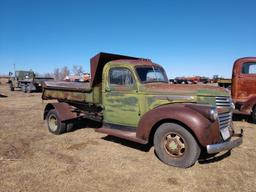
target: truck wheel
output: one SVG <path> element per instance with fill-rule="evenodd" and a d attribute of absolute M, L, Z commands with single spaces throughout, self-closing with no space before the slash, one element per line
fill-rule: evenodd
<path fill-rule="evenodd" d="M 60 121 L 59 115 L 58 114 L 55 109 L 53 109 L 49 111 L 46 118 L 48 126 L 49 131 L 54 134 L 58 135 L 66 132 L 66 124 Z"/>
<path fill-rule="evenodd" d="M 252 122 L 255 124 L 256 124 L 256 108 L 255 106 L 251 115 Z"/>
<path fill-rule="evenodd" d="M 21 89 L 25 94 L 26 92 L 26 85 L 21 85 Z"/>
<path fill-rule="evenodd" d="M 9 85 L 10 91 L 14 91 L 14 88 L 12 83 L 9 83 Z"/>
<path fill-rule="evenodd" d="M 163 123 L 156 131 L 154 137 L 154 145 L 155 151 L 160 160 L 169 165 L 177 167 L 186 168 L 192 166 L 198 160 L 201 150 L 197 142 L 190 132 L 180 125 L 173 123 Z"/>
<path fill-rule="evenodd" d="M 27 93 L 31 93 L 31 90 L 30 85 L 27 85 L 26 87 L 26 91 Z"/>
<path fill-rule="evenodd" d="M 66 128 L 67 132 L 71 132 L 75 130 L 75 123 L 73 122 L 69 122 L 66 124 Z"/>

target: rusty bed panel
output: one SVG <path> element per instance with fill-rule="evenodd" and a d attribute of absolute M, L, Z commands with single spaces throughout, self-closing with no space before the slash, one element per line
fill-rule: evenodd
<path fill-rule="evenodd" d="M 64 90 L 68 91 L 85 92 L 91 92 L 92 90 L 90 86 L 90 83 L 84 82 L 72 82 L 56 81 L 45 81 L 43 84 L 43 88 L 47 89 L 56 90 Z"/>
<path fill-rule="evenodd" d="M 66 101 L 71 101 L 88 102 L 93 102 L 92 95 L 92 93 L 86 93 L 73 91 L 63 90 L 59 90 L 47 89 L 47 88 L 43 90 L 43 93 L 42 98 L 46 100 L 49 99 L 54 99 Z"/>
<path fill-rule="evenodd" d="M 96 86 L 92 88 L 90 87 L 90 83 L 80 82 L 61 82 L 54 81 L 50 82 L 44 82 L 43 84 L 43 88 L 42 99 L 47 100 L 51 99 L 55 99 L 63 101 L 68 101 L 83 102 L 88 103 L 101 104 L 102 102 L 102 95 L 101 88 L 102 84 L 101 83 Z"/>
<path fill-rule="evenodd" d="M 89 83 L 71 82 L 60 82 L 55 81 L 51 82 L 44 82 L 43 85 L 43 91 L 42 98 L 45 99 L 53 99 L 69 101 L 75 101 L 84 102 L 87 100 L 91 102 L 93 101 L 92 96 L 92 94 L 90 94 L 91 90 Z"/>

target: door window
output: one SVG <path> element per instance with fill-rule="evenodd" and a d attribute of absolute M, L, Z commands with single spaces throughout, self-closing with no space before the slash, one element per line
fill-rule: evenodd
<path fill-rule="evenodd" d="M 242 73 L 245 74 L 256 74 L 256 63 L 244 63 L 242 69 Z"/>

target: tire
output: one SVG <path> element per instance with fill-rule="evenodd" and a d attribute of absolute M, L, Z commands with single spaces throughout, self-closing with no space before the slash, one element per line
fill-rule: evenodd
<path fill-rule="evenodd" d="M 70 122 L 66 123 L 66 128 L 67 132 L 71 132 L 75 130 L 75 123 L 73 122 Z"/>
<path fill-rule="evenodd" d="M 10 91 L 14 91 L 14 88 L 12 83 L 9 83 L 9 87 Z"/>
<path fill-rule="evenodd" d="M 60 118 L 56 110 L 54 109 L 53 109 L 49 111 L 46 118 L 48 127 L 48 130 L 52 133 L 58 135 L 65 133 L 67 131 L 66 126 L 66 124 L 60 121 Z"/>
<path fill-rule="evenodd" d="M 26 91 L 27 93 L 31 93 L 31 89 L 29 84 L 27 85 L 26 86 Z"/>
<path fill-rule="evenodd" d="M 254 107 L 251 115 L 252 123 L 256 124 L 256 107 Z"/>
<path fill-rule="evenodd" d="M 26 85 L 21 85 L 21 88 L 22 92 L 26 93 Z"/>
<path fill-rule="evenodd" d="M 165 123 L 158 127 L 158 128 L 155 133 L 154 138 L 154 145 L 155 151 L 160 160 L 166 164 L 177 167 L 186 168 L 191 166 L 195 164 L 199 157 L 201 150 L 197 142 L 191 133 L 188 131 L 182 126 L 178 124 L 172 123 Z"/>

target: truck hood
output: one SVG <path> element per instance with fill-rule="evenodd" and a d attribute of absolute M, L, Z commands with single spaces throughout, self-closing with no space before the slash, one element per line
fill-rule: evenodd
<path fill-rule="evenodd" d="M 229 91 L 223 88 L 215 86 L 208 85 L 204 85 L 186 84 L 174 84 L 154 83 L 150 83 L 148 84 L 144 84 L 142 87 L 142 91 L 144 91 L 151 94 L 158 95 L 178 95 L 197 96 L 228 96 L 230 95 Z"/>

